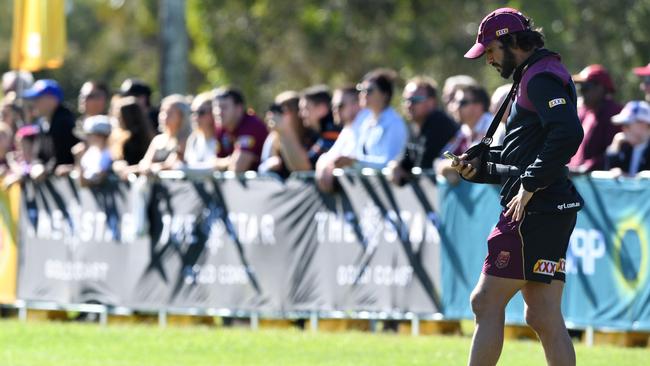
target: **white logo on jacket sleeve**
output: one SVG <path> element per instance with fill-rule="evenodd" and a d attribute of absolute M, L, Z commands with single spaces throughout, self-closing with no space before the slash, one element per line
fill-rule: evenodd
<path fill-rule="evenodd" d="M 549 108 L 552 108 L 558 105 L 566 104 L 566 100 L 563 98 L 557 98 L 549 101 Z"/>

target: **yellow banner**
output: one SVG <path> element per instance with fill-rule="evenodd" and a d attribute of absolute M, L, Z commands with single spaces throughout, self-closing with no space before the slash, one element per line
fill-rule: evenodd
<path fill-rule="evenodd" d="M 46 68 L 59 68 L 63 63 L 66 45 L 66 33 L 64 7 L 66 0 L 14 0 L 12 45 L 11 56 L 11 69 L 19 70 L 37 71 Z"/>
<path fill-rule="evenodd" d="M 13 303 L 16 298 L 17 266 L 17 241 L 18 219 L 21 190 L 19 184 L 14 184 L 6 190 L 0 190 L 0 303 Z"/>

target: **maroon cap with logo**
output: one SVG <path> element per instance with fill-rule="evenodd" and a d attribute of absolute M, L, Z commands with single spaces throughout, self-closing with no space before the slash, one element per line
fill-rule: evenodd
<path fill-rule="evenodd" d="M 485 51 L 486 46 L 495 39 L 503 35 L 522 31 L 530 29 L 528 19 L 520 12 L 513 8 L 500 8 L 487 15 L 481 22 L 478 32 L 476 42 L 473 46 L 463 57 L 473 59 L 482 56 Z"/>

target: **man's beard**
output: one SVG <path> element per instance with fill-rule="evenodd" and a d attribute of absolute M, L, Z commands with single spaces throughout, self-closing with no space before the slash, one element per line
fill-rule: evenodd
<path fill-rule="evenodd" d="M 517 65 L 516 64 L 515 56 L 514 55 L 508 46 L 503 47 L 504 55 L 503 61 L 501 67 L 500 76 L 505 79 L 509 79 L 513 73 Z"/>

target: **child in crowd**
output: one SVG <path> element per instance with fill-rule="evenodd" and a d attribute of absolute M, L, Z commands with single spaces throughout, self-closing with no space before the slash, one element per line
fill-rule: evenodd
<path fill-rule="evenodd" d="M 111 133 L 112 128 L 109 117 L 105 115 L 95 115 L 85 119 L 83 123 L 83 130 L 79 137 L 85 138 L 86 149 L 79 160 L 80 178 L 81 184 L 84 186 L 96 185 L 102 183 L 110 171 L 112 163 L 111 155 L 108 146 L 108 138 Z"/>
<path fill-rule="evenodd" d="M 38 147 L 37 139 L 40 134 L 40 128 L 36 125 L 25 125 L 17 130 L 15 137 L 15 150 L 7 153 L 7 162 L 9 170 L 5 177 L 4 185 L 7 186 L 20 181 L 28 177 L 37 180 L 45 177 L 45 171 L 44 167 L 37 158 L 37 151 Z"/>

